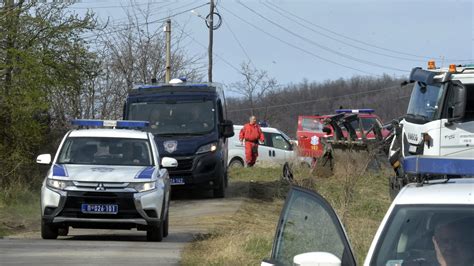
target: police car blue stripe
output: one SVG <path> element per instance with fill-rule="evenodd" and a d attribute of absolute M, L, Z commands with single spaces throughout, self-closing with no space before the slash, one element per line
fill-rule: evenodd
<path fill-rule="evenodd" d="M 139 172 L 135 178 L 140 179 L 151 179 L 155 168 L 150 166 L 145 168 L 140 172 Z"/>
<path fill-rule="evenodd" d="M 403 165 L 405 173 L 416 174 L 420 174 L 424 173 L 429 174 L 456 175 L 474 175 L 474 163 L 472 163 L 472 160 L 465 159 L 447 158 L 440 158 L 421 156 L 409 156 L 404 159 Z"/>
<path fill-rule="evenodd" d="M 65 167 L 65 166 L 59 164 L 55 164 L 54 166 L 53 164 L 53 176 L 61 176 L 66 177 L 68 176 L 67 171 Z"/>

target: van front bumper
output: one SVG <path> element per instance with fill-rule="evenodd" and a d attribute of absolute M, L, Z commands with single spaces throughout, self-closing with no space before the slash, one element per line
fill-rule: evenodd
<path fill-rule="evenodd" d="M 174 157 L 178 162 L 178 167 L 175 169 L 172 168 L 168 169 L 173 188 L 196 188 L 211 189 L 219 187 L 220 183 L 224 174 L 223 157 L 221 152 L 210 152 L 208 153 L 199 155 L 183 157 Z M 177 180 L 185 182 L 180 184 L 172 183 Z"/>

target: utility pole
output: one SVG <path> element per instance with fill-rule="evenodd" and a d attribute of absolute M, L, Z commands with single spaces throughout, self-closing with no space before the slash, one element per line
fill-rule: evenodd
<path fill-rule="evenodd" d="M 166 65 L 165 82 L 169 84 L 171 73 L 171 27 L 171 21 L 169 18 L 166 22 L 166 26 L 165 26 L 164 30 L 166 34 Z"/>
<path fill-rule="evenodd" d="M 210 0 L 210 10 L 208 18 L 209 19 L 208 24 L 209 22 L 209 39 L 208 56 L 209 60 L 208 73 L 208 82 L 212 82 L 212 75 L 213 59 L 212 54 L 213 56 L 213 35 L 214 27 L 213 22 L 215 3 L 214 5 L 214 0 Z"/>

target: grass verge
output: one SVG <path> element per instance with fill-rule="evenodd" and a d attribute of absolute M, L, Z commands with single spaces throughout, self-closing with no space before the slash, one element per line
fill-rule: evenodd
<path fill-rule="evenodd" d="M 225 224 L 221 224 L 204 235 L 198 235 L 193 242 L 186 247 L 183 253 L 182 265 L 258 265 L 265 258 L 269 258 L 278 218 L 281 211 L 288 186 L 280 179 L 282 168 L 244 168 L 230 173 L 231 184 L 240 183 L 248 183 L 247 195 L 241 188 L 242 196 L 247 197 L 238 212 L 231 216 Z M 295 183 L 308 188 L 315 190 L 328 200 L 336 211 L 343 222 L 348 234 L 358 262 L 362 264 L 373 237 L 390 203 L 388 192 L 387 177 L 390 173 L 385 169 L 370 172 L 360 171 L 364 164 L 357 163 L 365 158 L 344 158 L 342 163 L 337 165 L 333 175 L 327 178 L 318 177 L 318 172 L 311 172 L 309 168 L 299 167 L 294 169 Z"/>
<path fill-rule="evenodd" d="M 32 190 L 27 186 L 20 185 L 16 186 L 11 186 L 7 188 L 0 189 L 0 237 L 2 237 L 13 234 L 29 231 L 38 231 L 40 223 L 40 194 L 39 190 Z"/>

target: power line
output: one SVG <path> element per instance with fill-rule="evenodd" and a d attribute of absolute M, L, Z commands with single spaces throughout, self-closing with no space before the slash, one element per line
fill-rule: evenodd
<path fill-rule="evenodd" d="M 207 3 L 197 6 L 191 8 L 174 14 L 155 20 L 147 22 L 137 24 L 136 26 L 149 26 L 147 25 L 163 22 L 170 18 L 189 12 L 192 10 L 208 5 L 208 3 Z M 82 39 L 88 39 L 104 35 L 108 35 L 110 34 L 128 30 L 130 26 L 134 26 L 134 23 L 129 23 L 126 28 L 123 28 L 106 32 L 102 32 L 88 36 L 86 36 Z"/>
<path fill-rule="evenodd" d="M 167 13 L 171 14 L 175 11 L 180 9 L 183 8 L 187 7 L 195 1 L 191 1 L 191 2 L 184 4 L 186 5 L 181 5 L 181 6 L 155 13 L 152 15 L 155 15 Z M 178 2 L 171 2 L 171 3 L 153 8 L 148 10 L 151 13 L 155 11 L 163 9 L 166 7 L 176 4 Z M 120 22 L 126 21 L 129 19 L 127 18 L 123 18 L 125 19 L 113 20 L 112 21 L 113 23 L 121 21 Z M 118 24 L 114 24 L 114 26 L 126 26 L 131 24 L 129 23 L 122 23 Z"/>
<path fill-rule="evenodd" d="M 359 72 L 370 75 L 375 75 L 375 74 L 356 68 L 342 64 L 327 58 L 318 55 L 307 50 L 297 46 L 278 37 L 271 33 L 270 33 L 255 25 L 242 18 L 228 9 L 222 6 L 220 7 L 225 10 L 227 12 L 240 20 L 245 23 L 254 28 L 275 39 L 295 49 L 302 51 L 302 52 L 312 56 L 319 59 L 339 66 Z"/>
<path fill-rule="evenodd" d="M 391 90 L 398 87 L 399 86 L 393 86 L 389 87 L 380 89 L 372 90 L 361 92 L 336 96 L 327 98 L 297 102 L 283 104 L 275 105 L 271 105 L 263 107 L 245 108 L 232 110 L 228 110 L 228 112 L 236 112 L 252 110 L 266 109 L 273 108 L 283 107 L 295 105 L 305 104 L 325 101 L 338 99 L 348 97 L 361 95 L 373 93 L 382 91 Z M 408 98 L 406 97 L 402 97 L 398 99 L 404 98 Z"/>
<path fill-rule="evenodd" d="M 394 53 L 399 54 L 425 59 L 425 61 L 431 59 L 436 58 L 440 60 L 444 59 L 440 57 L 434 57 L 422 56 L 392 49 L 387 48 L 380 46 L 379 46 L 366 42 L 341 34 L 332 30 L 322 26 L 314 23 L 291 12 L 287 10 L 281 8 L 275 4 L 270 1 L 266 2 L 270 4 L 274 7 L 282 11 L 287 13 L 292 16 L 305 22 L 316 27 L 326 31 L 343 38 L 359 43 L 375 48 L 386 51 Z M 458 60 L 448 59 L 451 61 L 472 61 L 472 59 L 470 60 Z"/>
<path fill-rule="evenodd" d="M 146 5 L 151 5 L 160 4 L 168 2 L 169 1 L 160 1 L 156 2 L 138 3 L 134 3 L 130 5 L 126 5 L 102 6 L 98 6 L 80 7 L 70 6 L 67 8 L 72 9 L 93 9 L 112 8 L 125 8 L 141 6 Z M 168 5 L 170 5 L 175 3 L 171 3 Z M 78 4 L 80 4 L 79 2 Z"/>
<path fill-rule="evenodd" d="M 365 51 L 370 53 L 402 60 L 412 61 L 419 62 L 425 62 L 426 60 L 408 58 L 406 57 L 401 57 L 388 54 L 379 52 L 372 50 L 370 50 L 360 46 L 354 45 L 345 41 L 335 38 L 329 35 L 319 31 L 313 29 L 313 28 L 309 27 L 298 21 L 285 14 L 285 13 L 264 2 L 262 4 L 268 8 L 289 20 L 313 32 L 323 36 L 330 39 L 346 45 L 357 49 Z"/>
<path fill-rule="evenodd" d="M 237 37 L 233 30 L 231 28 L 229 22 L 223 24 L 228 28 L 228 29 L 231 33 L 235 41 L 237 42 L 244 54 L 252 65 L 255 67 L 255 66 L 252 61 L 249 55 L 239 39 Z M 216 8 L 217 11 L 217 6 Z M 217 5 L 217 3 L 215 4 Z"/>
<path fill-rule="evenodd" d="M 173 24 L 178 27 L 178 28 L 180 32 L 188 37 L 193 40 L 193 41 L 207 50 L 207 49 L 206 45 L 203 44 L 197 40 L 191 35 L 189 33 L 185 32 L 183 27 L 179 25 L 180 24 L 175 21 L 173 21 Z M 236 71 L 240 74 L 242 74 L 242 72 L 239 68 L 235 66 L 217 53 L 213 52 L 212 54 L 214 55 L 220 59 L 225 63 Z"/>
<path fill-rule="evenodd" d="M 254 14 L 268 22 L 290 34 L 299 38 L 318 47 L 322 49 L 338 55 L 345 58 L 361 63 L 368 65 L 386 69 L 402 72 L 409 72 L 404 69 L 401 69 L 383 65 L 373 62 L 362 59 L 343 53 L 322 45 L 314 41 L 294 32 L 266 17 L 247 6 L 240 1 L 238 3 Z"/>

